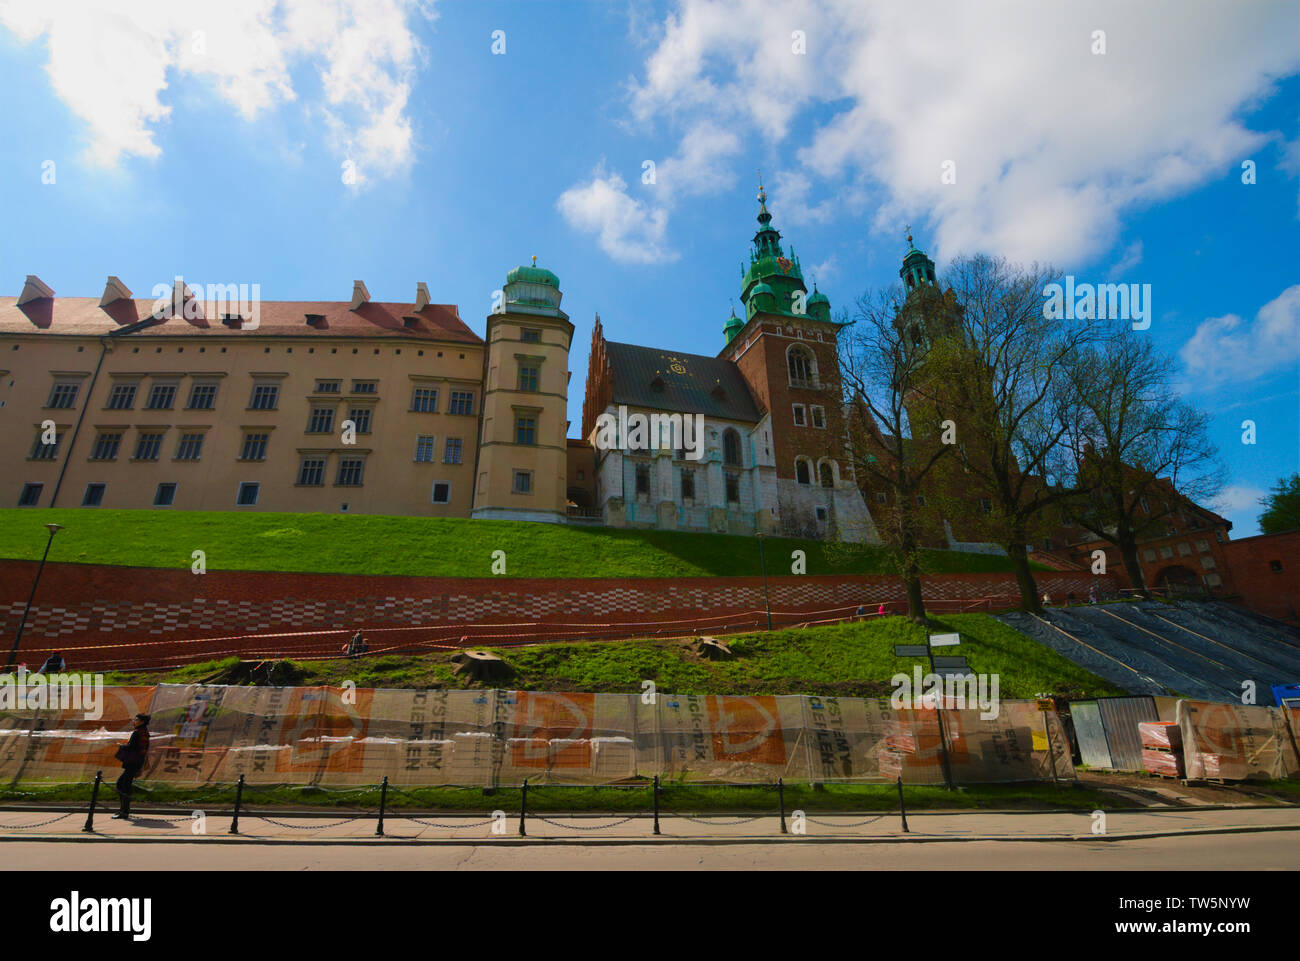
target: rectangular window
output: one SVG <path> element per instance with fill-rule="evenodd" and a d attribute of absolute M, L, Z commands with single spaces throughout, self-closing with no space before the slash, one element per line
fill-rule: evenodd
<path fill-rule="evenodd" d="M 1146 562 L 1151 563 L 1155 562 L 1157 558 L 1156 551 L 1153 549 L 1144 549 L 1144 558 Z"/>
<path fill-rule="evenodd" d="M 450 494 L 450 484 L 446 482 L 434 482 L 432 486 L 431 499 L 431 503 L 448 503 Z"/>
<path fill-rule="evenodd" d="M 536 417 L 532 416 L 518 415 L 515 420 L 515 426 L 516 444 L 525 445 L 536 445 Z"/>
<path fill-rule="evenodd" d="M 1212 587 L 1217 587 L 1221 585 L 1221 578 L 1219 574 L 1215 573 L 1204 575 L 1206 585 Z"/>
<path fill-rule="evenodd" d="M 458 438 L 448 438 L 445 443 L 444 458 L 444 464 L 461 464 L 462 460 L 462 439 Z"/>
<path fill-rule="evenodd" d="M 201 410 L 210 410 L 214 408 L 217 391 L 217 384 L 201 383 L 192 387 L 188 405 L 188 409 Z"/>
<path fill-rule="evenodd" d="M 1173 547 L 1165 546 L 1159 549 L 1160 557 L 1163 559 L 1171 559 L 1174 555 Z"/>
<path fill-rule="evenodd" d="M 269 439 L 269 433 L 248 433 L 244 435 L 240 459 L 247 461 L 261 461 L 265 460 L 267 444 Z"/>
<path fill-rule="evenodd" d="M 90 457 L 91 460 L 103 460 L 110 461 L 116 459 L 122 436 L 122 432 L 104 432 L 97 435 Z"/>
<path fill-rule="evenodd" d="M 816 516 L 818 521 L 823 521 L 827 520 L 828 516 L 827 508 L 819 506 L 816 509 Z"/>
<path fill-rule="evenodd" d="M 176 460 L 195 461 L 200 459 L 204 436 L 202 433 L 186 433 L 181 436 L 176 455 Z"/>
<path fill-rule="evenodd" d="M 435 437 L 430 435 L 422 435 L 417 437 L 414 460 L 423 463 L 429 463 L 433 462 L 435 454 Z"/>
<path fill-rule="evenodd" d="M 256 505 L 259 495 L 260 487 L 259 483 L 245 482 L 239 485 L 237 497 L 237 506 L 252 506 Z"/>
<path fill-rule="evenodd" d="M 146 409 L 172 409 L 177 391 L 177 384 L 153 384 L 146 405 Z"/>
<path fill-rule="evenodd" d="M 682 470 L 681 475 L 681 495 L 683 500 L 693 500 L 695 496 L 695 484 L 694 471 L 690 470 Z"/>
<path fill-rule="evenodd" d="M 32 460 L 55 460 L 62 435 L 56 431 L 54 442 L 48 444 L 44 442 L 45 431 L 38 431 L 31 455 Z"/>
<path fill-rule="evenodd" d="M 309 421 L 306 429 L 306 433 L 325 434 L 332 432 L 334 416 L 334 409 L 330 407 L 313 407 L 310 412 Z"/>
<path fill-rule="evenodd" d="M 33 484 L 28 483 L 23 486 L 18 503 L 18 507 L 33 507 L 38 504 L 44 485 L 39 483 Z"/>
<path fill-rule="evenodd" d="M 1208 552 L 1210 549 L 1210 545 L 1206 539 L 1198 539 L 1196 542 L 1196 548 L 1198 552 Z"/>
<path fill-rule="evenodd" d="M 364 460 L 357 458 L 342 458 L 339 462 L 339 468 L 336 482 L 337 486 L 362 486 Z"/>
<path fill-rule="evenodd" d="M 305 486 L 323 486 L 325 463 L 324 458 L 305 458 L 301 460 L 297 484 Z"/>
<path fill-rule="evenodd" d="M 1186 542 L 1182 542 L 1177 545 L 1179 555 L 1184 556 L 1190 556 L 1192 553 L 1192 545 Z"/>
<path fill-rule="evenodd" d="M 534 392 L 538 390 L 539 369 L 535 364 L 520 364 L 518 370 L 518 390 L 524 391 Z"/>
<path fill-rule="evenodd" d="M 364 408 L 352 408 L 349 413 L 349 419 L 353 421 L 357 434 L 367 434 L 371 432 L 371 419 L 372 409 L 368 407 Z"/>
<path fill-rule="evenodd" d="M 256 410 L 273 410 L 277 409 L 279 387 L 278 383 L 255 383 L 250 401 L 250 408 Z"/>
<path fill-rule="evenodd" d="M 377 393 L 377 381 L 369 380 L 352 380 L 351 392 L 355 394 L 373 394 Z"/>
<path fill-rule="evenodd" d="M 635 469 L 636 485 L 636 493 L 648 495 L 650 491 L 650 471 L 648 465 L 637 465 Z"/>
<path fill-rule="evenodd" d="M 887 504 L 888 500 L 888 495 L 884 492 L 876 492 L 876 499 L 877 503 L 882 504 Z"/>
<path fill-rule="evenodd" d="M 142 461 L 156 461 L 159 457 L 163 434 L 159 432 L 141 432 L 138 437 L 134 459 Z"/>
<path fill-rule="evenodd" d="M 810 410 L 812 426 L 816 428 L 820 428 L 824 429 L 826 425 L 825 422 L 824 408 L 820 406 L 811 406 Z"/>
<path fill-rule="evenodd" d="M 417 412 L 437 412 L 438 389 L 418 387 L 413 390 L 411 405 L 411 410 Z"/>
<path fill-rule="evenodd" d="M 516 470 L 514 473 L 514 483 L 513 492 L 519 494 L 532 494 L 532 471 Z"/>
<path fill-rule="evenodd" d="M 83 496 L 82 506 L 102 506 L 106 485 L 102 483 L 91 483 L 86 486 Z"/>
<path fill-rule="evenodd" d="M 154 506 L 171 506 L 174 504 L 177 487 L 177 483 L 161 483 L 157 485 L 154 501 L 153 502 Z"/>
<path fill-rule="evenodd" d="M 315 387 L 315 392 L 320 393 L 339 393 L 341 386 L 341 381 L 337 380 L 317 380 Z"/>
<path fill-rule="evenodd" d="M 1203 569 L 1208 570 L 1214 569 L 1216 566 L 1213 556 L 1207 555 L 1200 558 Z"/>
<path fill-rule="evenodd" d="M 805 406 L 801 404 L 797 404 L 793 406 L 793 422 L 795 426 L 801 427 L 806 425 Z"/>
<path fill-rule="evenodd" d="M 125 410 L 133 408 L 137 387 L 136 383 L 115 383 L 111 388 L 107 404 L 107 409 L 120 410 Z"/>
<path fill-rule="evenodd" d="M 79 382 L 56 382 L 53 386 L 47 405 L 48 408 L 63 409 L 70 409 L 74 407 L 79 388 Z"/>
<path fill-rule="evenodd" d="M 739 475 L 733 472 L 727 472 L 725 476 L 726 500 L 730 503 L 739 503 L 740 499 L 740 480 Z"/>
<path fill-rule="evenodd" d="M 541 329 L 522 328 L 521 331 L 521 340 L 526 343 L 541 343 Z"/>
<path fill-rule="evenodd" d="M 460 415 L 473 415 L 473 410 L 474 394 L 469 391 L 458 391 L 452 390 L 450 396 L 449 413 Z"/>

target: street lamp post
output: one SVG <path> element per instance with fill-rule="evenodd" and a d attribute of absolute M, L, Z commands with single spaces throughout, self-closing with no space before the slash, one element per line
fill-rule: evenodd
<path fill-rule="evenodd" d="M 63 529 L 61 525 L 50 523 L 45 525 L 49 533 L 46 548 L 42 557 L 30 594 L 17 630 L 14 642 L 10 652 L 6 666 L 6 671 L 12 668 L 15 662 L 21 639 L 27 618 L 36 593 L 37 587 L 51 547 L 53 538 L 56 533 Z"/>
<path fill-rule="evenodd" d="M 763 580 L 763 584 L 767 624 L 767 628 L 769 632 L 773 630 L 770 606 L 770 600 L 765 565 L 765 560 L 763 546 L 763 540 L 764 534 L 758 531 L 756 534 L 759 542 L 760 552 L 760 562 Z"/>

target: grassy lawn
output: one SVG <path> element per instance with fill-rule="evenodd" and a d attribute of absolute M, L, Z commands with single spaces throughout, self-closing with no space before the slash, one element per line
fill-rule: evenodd
<path fill-rule="evenodd" d="M 503 549 L 507 556 L 507 577 L 640 577 L 759 576 L 758 542 L 755 538 L 699 533 L 573 527 L 537 523 L 365 515 L 101 510 L 75 509 L 38 510 L 0 509 L 0 558 L 39 559 L 46 545 L 45 522 L 63 524 L 51 551 L 50 561 L 188 569 L 195 549 L 205 551 L 207 569 L 457 577 L 491 577 L 492 552 Z M 805 551 L 808 574 L 894 574 L 897 568 L 884 548 L 837 546 L 828 551 L 820 541 L 772 538 L 764 544 L 769 573 L 789 573 L 792 550 Z M 1011 570 L 1006 557 L 928 550 L 923 560 L 929 573 L 1004 572 Z"/>
<path fill-rule="evenodd" d="M 892 654 L 895 643 L 924 643 L 924 630 L 899 616 L 880 619 L 726 638 L 736 657 L 726 661 L 702 660 L 687 648 L 686 642 L 650 640 L 539 645 L 498 651 L 514 669 L 514 678 L 500 685 L 522 690 L 639 693 L 642 680 L 653 680 L 661 692 L 677 694 L 815 694 L 825 696 L 888 697 L 892 675 L 927 666 L 923 658 L 897 658 Z M 1122 694 L 1120 690 L 993 618 L 982 614 L 955 614 L 932 618 L 933 631 L 957 631 L 963 636 L 960 648 L 946 653 L 964 654 L 975 673 L 998 674 L 1001 698 L 1028 698 L 1044 692 L 1074 697 Z M 451 672 L 450 652 L 417 657 L 385 656 L 372 659 L 281 663 L 271 679 L 279 685 L 337 684 L 350 679 L 360 687 L 395 688 L 460 688 L 472 686 Z M 111 674 L 107 683 L 247 683 L 249 665 L 232 660 L 193 665 L 165 674 Z M 252 677 L 258 683 L 266 683 L 265 669 Z"/>
<path fill-rule="evenodd" d="M 904 786 L 904 798 L 908 811 L 931 809 L 1052 809 L 1089 810 L 1129 806 L 1126 802 L 1088 788 L 1065 784 L 971 785 L 951 792 L 936 786 Z M 651 811 L 650 783 L 623 786 L 528 786 L 528 812 L 597 812 L 638 813 Z M 777 786 L 691 785 L 669 783 L 661 786 L 660 813 L 712 811 L 778 814 Z M 521 792 L 516 788 L 485 789 L 445 787 L 390 788 L 386 808 L 395 812 L 403 809 L 472 812 L 503 811 L 515 818 L 520 810 Z M 784 788 L 785 811 L 868 811 L 891 812 L 899 808 L 895 784 L 836 784 L 816 785 L 787 783 Z M 378 810 L 379 788 L 333 789 L 289 786 L 245 787 L 241 810 L 250 813 L 269 808 Z M 195 809 L 232 811 L 235 797 L 234 785 L 213 785 L 190 789 L 138 781 L 133 806 L 142 810 L 154 804 L 177 805 L 183 817 Z M 0 788 L 0 800 L 88 803 L 92 787 L 89 783 L 69 785 L 22 784 Z M 101 787 L 98 810 L 106 816 L 116 809 L 116 797 L 109 783 Z"/>

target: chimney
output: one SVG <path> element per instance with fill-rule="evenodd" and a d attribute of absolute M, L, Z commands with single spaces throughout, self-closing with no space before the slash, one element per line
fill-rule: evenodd
<path fill-rule="evenodd" d="M 15 305 L 20 306 L 33 300 L 54 298 L 54 291 L 45 284 L 35 275 L 27 275 L 24 286 Z"/>
<path fill-rule="evenodd" d="M 119 278 L 113 275 L 108 275 L 105 288 L 99 304 L 101 308 L 120 300 L 132 300 L 133 294 Z"/>
<path fill-rule="evenodd" d="M 364 282 L 360 280 L 355 280 L 350 309 L 354 311 L 366 304 L 370 302 L 370 296 L 368 291 Z"/>
<path fill-rule="evenodd" d="M 415 302 L 415 311 L 418 312 L 430 303 L 430 297 L 427 284 L 420 281 L 417 285 L 417 296 Z"/>

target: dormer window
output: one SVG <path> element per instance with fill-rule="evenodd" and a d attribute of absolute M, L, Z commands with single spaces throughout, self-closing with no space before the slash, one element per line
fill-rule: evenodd
<path fill-rule="evenodd" d="M 306 324 L 314 328 L 323 328 L 325 324 L 325 315 L 321 314 L 306 314 Z"/>
<path fill-rule="evenodd" d="M 656 376 L 650 383 L 651 388 L 657 392 L 661 392 L 664 390 L 665 384 L 661 376 Z"/>

